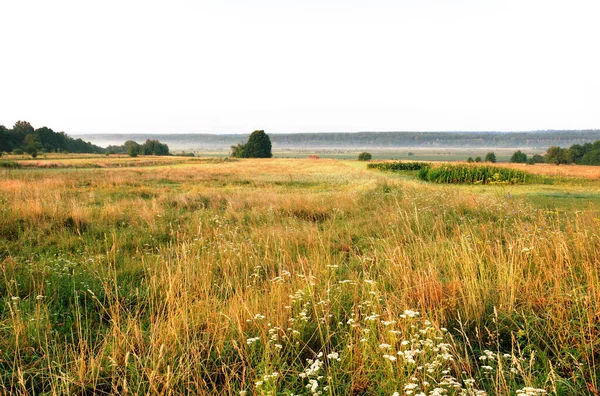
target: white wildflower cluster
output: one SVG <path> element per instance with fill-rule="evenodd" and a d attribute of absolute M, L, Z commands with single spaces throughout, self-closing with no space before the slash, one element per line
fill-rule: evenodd
<path fill-rule="evenodd" d="M 479 360 L 485 361 L 486 360 L 494 360 L 496 357 L 496 355 L 492 352 L 488 350 L 484 350 L 483 352 L 484 354 L 479 357 Z"/>
<path fill-rule="evenodd" d="M 323 360 L 323 352 L 319 352 L 314 359 L 307 359 L 308 367 L 305 368 L 303 372 L 299 374 L 299 377 L 308 381 L 305 387 L 309 392 L 309 394 L 313 396 L 320 395 L 329 390 L 329 386 L 326 385 L 322 386 L 321 381 L 326 380 L 323 374 L 323 367 L 325 364 L 325 360 Z M 334 361 L 341 361 L 340 356 L 338 352 L 332 351 L 327 356 L 327 361 L 331 362 Z"/>
<path fill-rule="evenodd" d="M 478 358 L 480 365 L 479 367 L 484 374 L 488 374 L 496 371 L 500 366 L 503 370 L 507 370 L 512 376 L 519 376 L 522 371 L 521 364 L 526 359 L 523 357 L 519 357 L 506 353 L 502 354 L 493 352 L 489 350 L 484 350 L 482 354 Z"/>
<path fill-rule="evenodd" d="M 291 277 L 291 273 L 285 269 L 280 271 L 280 275 L 272 279 L 271 280 L 272 283 L 285 283 L 287 279 L 288 279 Z"/>
<path fill-rule="evenodd" d="M 485 396 L 486 392 L 477 388 L 481 380 L 487 381 L 494 376 L 497 370 L 509 370 L 515 383 L 524 383 L 515 377 L 524 371 L 521 365 L 523 358 L 518 359 L 512 355 L 486 350 L 476 360 L 477 369 L 473 378 L 465 372 L 457 371 L 452 340 L 445 328 L 439 328 L 422 316 L 419 311 L 408 309 L 391 316 L 379 294 L 377 282 L 369 279 L 363 281 L 369 294 L 365 300 L 353 305 L 345 317 L 333 318 L 339 299 L 334 292 L 357 286 L 355 281 L 345 280 L 329 283 L 325 293 L 318 298 L 318 290 L 314 286 L 316 278 L 310 275 L 294 274 L 307 286 L 289 294 L 290 303 L 284 307 L 289 317 L 287 325 L 280 326 L 272 325 L 264 314 L 256 313 L 246 321 L 261 329 L 245 339 L 247 345 L 251 347 L 258 343 L 261 347 L 247 348 L 253 353 L 265 353 L 266 368 L 257 376 L 254 383 L 257 394 L 275 394 L 284 382 L 282 378 L 289 376 L 294 369 L 285 365 L 291 356 L 299 356 L 298 352 L 307 347 L 305 336 L 313 334 L 315 323 L 330 332 L 329 325 L 334 326 L 333 331 L 351 334 L 342 345 L 323 345 L 321 350 L 299 370 L 303 388 L 299 393 L 315 396 L 328 393 L 335 377 L 335 370 L 339 370 L 343 354 L 335 350 L 360 350 L 370 367 L 379 367 L 398 378 L 397 391 L 392 395 L 425 396 Z M 278 276 L 270 280 L 275 288 L 281 283 L 291 284 L 291 273 L 281 269 Z M 547 393 L 542 389 L 525 387 L 516 391 L 516 395 L 539 396 Z M 254 273 L 265 281 L 263 268 L 257 265 Z M 337 266 L 331 265 L 330 269 L 335 270 Z M 294 365 L 305 363 L 296 361 Z"/>
<path fill-rule="evenodd" d="M 260 380 L 255 381 L 255 385 L 257 388 L 261 387 L 270 381 L 275 379 L 279 377 L 279 373 L 275 371 L 271 373 L 263 375 Z"/>
<path fill-rule="evenodd" d="M 334 360 L 341 361 L 340 357 L 338 352 L 332 352 L 328 354 L 327 357 L 330 360 Z"/>
<path fill-rule="evenodd" d="M 401 318 L 414 318 L 420 315 L 421 314 L 417 311 L 406 309 L 403 314 L 400 315 Z"/>
<path fill-rule="evenodd" d="M 517 395 L 528 396 L 538 396 L 547 394 L 547 392 L 543 389 L 536 388 L 530 387 L 523 387 L 525 388 L 519 389 L 516 392 Z"/>
<path fill-rule="evenodd" d="M 359 341 L 369 348 L 369 340 L 378 339 L 377 348 L 390 367 L 401 377 L 407 378 L 397 394 L 413 396 L 458 395 L 480 396 L 485 395 L 486 391 L 478 390 L 475 386 L 475 380 L 469 377 L 461 380 L 454 377 L 451 373 L 455 365 L 452 353 L 452 345 L 444 341 L 447 330 L 434 327 L 432 323 L 425 319 L 421 319 L 418 311 L 408 309 L 399 315 L 399 321 L 382 317 L 371 309 L 369 314 L 360 321 L 354 317 L 348 323 L 361 329 L 363 336 Z M 366 303 L 363 307 L 370 306 Z"/>

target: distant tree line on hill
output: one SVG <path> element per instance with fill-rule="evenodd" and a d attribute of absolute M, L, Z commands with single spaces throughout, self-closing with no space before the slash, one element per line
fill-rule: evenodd
<path fill-rule="evenodd" d="M 83 153 L 103 153 L 104 149 L 89 142 L 85 142 L 81 138 L 75 139 L 70 137 L 63 132 L 56 132 L 47 127 L 43 127 L 36 129 L 27 121 L 17 121 L 12 129 L 7 129 L 4 125 L 0 125 L 0 152 L 10 152 L 21 153 L 25 152 L 35 157 L 40 152 L 60 152 Z"/>

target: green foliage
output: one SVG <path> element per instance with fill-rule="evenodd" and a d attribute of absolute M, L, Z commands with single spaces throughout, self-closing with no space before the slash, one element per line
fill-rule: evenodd
<path fill-rule="evenodd" d="M 3 160 L 1 161 L 0 162 L 0 168 L 15 169 L 19 168 L 22 166 L 17 162 L 7 160 Z"/>
<path fill-rule="evenodd" d="M 9 141 L 9 137 L 10 138 L 8 129 L 3 125 L 0 125 L 0 152 L 10 152 L 11 150 L 11 146 Z"/>
<path fill-rule="evenodd" d="M 170 155 L 170 153 L 168 145 L 160 142 L 159 140 L 153 139 L 147 139 L 144 144 L 141 145 L 135 141 L 131 140 L 127 140 L 123 145 L 119 146 L 114 145 L 108 146 L 106 150 L 110 153 L 121 154 L 131 154 L 135 149 L 130 148 L 133 146 L 137 147 L 137 154 L 146 155 L 154 155 L 159 156 Z"/>
<path fill-rule="evenodd" d="M 543 156 L 539 154 L 535 154 L 530 158 L 532 159 L 534 163 L 544 163 L 545 161 Z"/>
<path fill-rule="evenodd" d="M 562 148 L 558 146 L 553 146 L 549 147 L 545 155 L 545 162 L 552 163 L 557 165 L 574 163 L 584 165 L 600 165 L 600 140 L 597 140 L 592 143 L 588 142 L 583 144 L 575 144 L 568 148 Z"/>
<path fill-rule="evenodd" d="M 474 159 L 474 162 L 479 163 L 480 163 L 482 162 L 482 158 L 479 156 L 478 156 Z"/>
<path fill-rule="evenodd" d="M 526 163 L 528 162 L 528 158 L 526 154 L 519 150 L 515 152 L 514 152 L 510 159 L 510 162 L 513 163 Z"/>
<path fill-rule="evenodd" d="M 496 156 L 494 152 L 488 152 L 485 157 L 485 162 L 495 163 L 496 161 Z"/>
<path fill-rule="evenodd" d="M 246 157 L 251 158 L 272 158 L 272 153 L 271 151 L 272 147 L 271 142 L 269 136 L 262 130 L 255 130 L 250 136 L 248 141 L 245 146 L 244 152 Z"/>
<path fill-rule="evenodd" d="M 436 167 L 427 167 L 420 170 L 419 174 L 419 178 L 425 181 L 437 183 L 468 184 L 513 184 L 526 183 L 528 180 L 528 174 L 520 170 L 497 167 L 485 166 L 455 165 L 443 165 Z"/>
<path fill-rule="evenodd" d="M 563 148 L 556 146 L 552 146 L 547 149 L 545 157 L 545 162 L 554 164 L 558 165 L 563 164 L 567 164 L 571 162 L 571 157 L 568 149 Z"/>
<path fill-rule="evenodd" d="M 23 144 L 23 150 L 29 154 L 34 158 L 38 157 L 37 156 L 38 151 L 43 149 L 43 147 L 40 141 L 39 140 L 38 136 L 32 133 L 25 136 Z"/>
<path fill-rule="evenodd" d="M 232 152 L 231 153 L 231 157 L 239 158 L 243 158 L 244 156 L 244 151 L 245 145 L 241 144 L 237 144 L 237 145 L 231 147 Z"/>
<path fill-rule="evenodd" d="M 16 155 L 20 155 L 24 154 L 24 151 L 22 149 L 18 148 L 12 151 L 12 153 Z"/>
<path fill-rule="evenodd" d="M 372 163 L 367 165 L 367 169 L 377 169 L 381 171 L 409 171 L 420 170 L 429 167 L 429 164 L 424 162 L 382 162 L 380 163 Z"/>
<path fill-rule="evenodd" d="M 580 151 L 578 153 L 576 148 L 573 148 L 577 145 L 570 147 L 571 155 L 573 161 L 579 164 L 590 165 L 600 165 L 600 140 L 593 143 L 587 143 L 582 146 Z"/>
<path fill-rule="evenodd" d="M 577 144 L 572 145 L 569 149 L 569 155 L 571 160 L 576 163 L 581 163 L 583 156 L 592 150 L 592 145 L 589 143 L 587 143 L 583 145 Z"/>
<path fill-rule="evenodd" d="M 128 155 L 131 157 L 137 157 L 140 151 L 140 146 L 136 144 L 134 145 L 129 145 L 128 151 Z"/>
<path fill-rule="evenodd" d="M 33 155 L 40 151 L 49 152 L 63 152 L 67 151 L 77 153 L 104 153 L 103 149 L 81 139 L 74 139 L 70 137 L 63 132 L 58 133 L 47 127 L 34 129 L 29 122 L 23 121 L 17 121 L 11 130 L 6 129 L 4 126 L 0 126 L 0 151 L 14 151 L 18 149 Z"/>
<path fill-rule="evenodd" d="M 372 159 L 372 155 L 370 153 L 366 152 L 363 152 L 358 155 L 358 160 L 361 161 L 369 161 Z"/>
<path fill-rule="evenodd" d="M 473 163 L 474 161 L 475 160 L 471 157 L 470 156 L 467 160 L 468 163 Z"/>
<path fill-rule="evenodd" d="M 600 150 L 593 150 L 583 155 L 579 163 L 583 165 L 600 165 Z"/>
<path fill-rule="evenodd" d="M 167 144 L 160 143 L 158 140 L 149 139 L 148 138 L 141 148 L 141 152 L 145 155 L 155 155 L 160 156 L 165 155 L 169 155 L 169 149 Z"/>
<path fill-rule="evenodd" d="M 13 127 L 12 132 L 18 136 L 21 136 L 23 141 L 26 135 L 34 133 L 34 129 L 29 122 L 25 121 L 17 121 Z"/>
<path fill-rule="evenodd" d="M 255 130 L 250 136 L 246 144 L 239 144 L 236 146 L 231 146 L 232 151 L 231 156 L 238 158 L 272 158 L 272 145 L 269 136 L 262 130 Z"/>

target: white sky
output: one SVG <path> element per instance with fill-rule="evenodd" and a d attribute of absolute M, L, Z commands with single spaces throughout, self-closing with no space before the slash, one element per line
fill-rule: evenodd
<path fill-rule="evenodd" d="M 27 120 L 37 127 L 46 126 L 69 133 L 246 133 L 263 128 L 269 133 L 327 131 L 476 130 L 582 129 L 600 128 L 600 0 L 567 0 L 307 0 L 135 1 L 0 0 L 0 123 L 10 127 L 18 120 Z"/>

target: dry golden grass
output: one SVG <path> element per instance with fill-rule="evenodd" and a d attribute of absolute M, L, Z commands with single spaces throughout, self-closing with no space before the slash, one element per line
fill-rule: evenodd
<path fill-rule="evenodd" d="M 341 161 L 279 160 L 197 161 L 174 166 L 72 170 L 0 170 L 1 289 L 4 307 L 0 312 L 0 390 L 8 393 L 231 394 L 312 394 L 307 385 L 327 394 L 391 394 L 418 380 L 419 389 L 430 395 L 435 385 L 453 391 L 453 386 L 440 385 L 449 374 L 467 392 L 470 377 L 490 394 L 510 394 L 528 386 L 571 395 L 597 386 L 600 286 L 597 264 L 600 256 L 597 218 L 570 213 L 559 215 L 538 210 L 527 201 L 453 186 L 430 185 L 364 169 Z M 408 347 L 420 349 L 415 366 L 396 352 Z M 318 375 L 306 374 L 310 359 L 323 362 Z M 420 317 L 406 317 L 406 309 L 421 311 Z M 486 349 L 497 357 L 482 361 Z M 431 373 L 417 367 L 433 367 Z"/>

